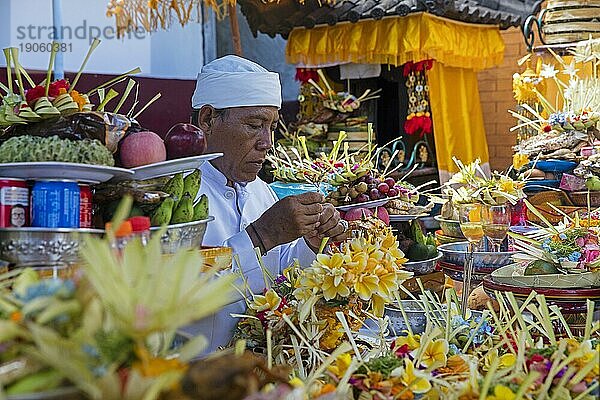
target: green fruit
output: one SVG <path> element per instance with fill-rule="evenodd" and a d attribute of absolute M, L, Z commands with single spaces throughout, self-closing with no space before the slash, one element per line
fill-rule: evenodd
<path fill-rule="evenodd" d="M 428 246 L 424 244 L 420 243 L 414 243 L 408 250 L 406 255 L 410 262 L 417 261 L 421 261 L 426 260 L 430 258 L 430 250 Z"/>
<path fill-rule="evenodd" d="M 200 187 L 201 179 L 201 172 L 198 168 L 195 171 L 185 177 L 183 183 L 184 181 L 183 190 L 183 194 L 189 194 L 193 200 L 195 199 L 198 193 Z"/>
<path fill-rule="evenodd" d="M 171 197 L 167 197 L 161 204 L 153 213 L 151 217 L 151 226 L 157 226 L 168 225 L 171 219 L 173 213 L 173 209 L 175 205 L 175 200 Z"/>
<path fill-rule="evenodd" d="M 167 183 L 162 189 L 162 191 L 172 196 L 176 204 L 181 200 L 183 194 L 184 188 L 184 184 L 183 173 L 177 173 L 174 177 L 170 179 Z"/>
<path fill-rule="evenodd" d="M 535 260 L 528 265 L 525 270 L 524 273 L 525 276 L 555 274 L 559 273 L 557 267 L 552 263 L 542 260 Z"/>
<path fill-rule="evenodd" d="M 38 392 L 44 390 L 50 390 L 59 387 L 63 380 L 63 375 L 59 372 L 55 370 L 47 370 L 35 373 L 27 376 L 17 381 L 6 389 L 6 395 L 14 395 Z"/>
<path fill-rule="evenodd" d="M 589 178 L 587 178 L 585 185 L 588 190 L 595 191 L 600 191 L 600 180 L 597 176 L 593 176 Z"/>
<path fill-rule="evenodd" d="M 208 198 L 206 194 L 202 194 L 198 203 L 194 206 L 193 215 L 193 221 L 197 221 L 206 219 L 208 217 L 209 213 L 209 209 Z"/>
<path fill-rule="evenodd" d="M 173 224 L 177 224 L 191 222 L 193 219 L 194 212 L 192 196 L 184 195 L 179 203 L 173 212 L 170 223 Z"/>

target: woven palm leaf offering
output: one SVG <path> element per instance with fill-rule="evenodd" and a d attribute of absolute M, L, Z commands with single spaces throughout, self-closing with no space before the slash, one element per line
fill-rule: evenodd
<path fill-rule="evenodd" d="M 440 399 L 451 400 L 480 399 L 493 400 L 504 399 L 549 400 L 553 398 L 591 400 L 599 393 L 600 361 L 599 321 L 593 319 L 594 304 L 589 303 L 587 314 L 588 325 L 581 336 L 574 336 L 560 311 L 547 305 L 543 296 L 532 294 L 520 305 L 512 294 L 495 293 L 499 305 L 498 312 L 491 308 L 479 313 L 468 313 L 464 318 L 460 315 L 457 296 L 449 289 L 443 302 L 427 293 L 414 300 L 421 305 L 426 322 L 422 334 L 415 334 L 404 311 L 398 313 L 406 319 L 407 330 L 398 336 L 386 336 L 386 319 L 369 326 L 379 338 L 370 342 L 370 346 L 360 346 L 361 337 L 369 334 L 353 332 L 344 313 L 338 312 L 336 316 L 348 341 L 340 343 L 330 354 L 316 347 L 313 332 L 285 312 L 282 318 L 288 325 L 290 345 L 283 345 L 281 351 L 277 350 L 278 343 L 266 328 L 266 361 L 258 368 L 271 367 L 270 373 L 240 373 L 231 381 L 221 381 L 219 377 L 256 367 L 258 363 L 245 355 L 217 354 L 189 370 L 177 398 L 205 400 L 213 399 L 211 393 L 221 393 L 233 384 L 229 399 L 279 400 L 288 399 L 352 400 L 375 399 Z M 292 369 L 287 382 L 279 382 L 282 365 Z M 560 326 L 567 332 L 563 338 L 554 334 L 554 326 Z M 229 363 L 228 369 L 215 375 L 225 361 Z M 263 296 L 256 304 L 271 304 Z M 236 390 L 240 382 L 247 383 L 243 391 Z M 272 313 L 265 307 L 259 317 Z M 263 385 L 265 377 L 275 384 Z M 241 343 L 237 342 L 236 353 L 240 354 Z M 401 301 L 397 306 L 403 310 Z"/>
<path fill-rule="evenodd" d="M 80 391 L 77 398 L 102 399 L 157 399 L 160 394 L 182 378 L 191 359 L 199 354 L 207 341 L 202 337 L 191 339 L 178 348 L 171 347 L 178 328 L 214 313 L 230 302 L 233 295 L 233 275 L 218 277 L 211 271 L 199 276 L 199 267 L 203 262 L 201 253 L 182 250 L 168 258 L 161 255 L 160 235 L 156 236 L 144 247 L 139 239 L 130 241 L 119 255 L 111 245 L 114 234 L 109 230 L 106 239 L 90 238 L 81 254 L 86 261 L 81 267 L 82 275 L 71 280 L 43 279 L 32 269 L 13 271 L 0 278 L 0 392 L 15 396 L 43 392 L 65 386 L 76 387 Z M 117 213 L 114 226 L 119 226 L 131 205 L 128 198 Z"/>
<path fill-rule="evenodd" d="M 128 75 L 139 73 L 139 68 L 133 69 L 85 93 L 78 90 L 78 84 L 87 63 L 100 41 L 96 39 L 91 45 L 78 72 L 72 82 L 65 79 L 51 80 L 56 53 L 59 48 L 58 43 L 53 43 L 45 80 L 39 84 L 34 83 L 31 77 L 21 65 L 17 48 L 4 49 L 7 66 L 6 70 L 8 86 L 0 85 L 0 99 L 0 163 L 44 162 L 51 161 L 112 166 L 116 163 L 113 155 L 118 151 L 119 141 L 130 131 L 142 130 L 135 120 L 147 107 L 160 97 L 159 93 L 137 112 L 136 109 L 139 103 L 136 98 L 129 112 L 122 112 L 123 105 L 131 93 L 135 93 L 136 82 L 129 78 L 122 96 L 111 87 L 126 79 Z M 113 100 L 118 102 L 110 113 L 107 106 Z M 98 105 L 92 103 L 92 98 L 97 98 Z"/>
<path fill-rule="evenodd" d="M 544 226 L 526 235 L 522 235 L 512 232 L 508 234 L 514 237 L 516 254 L 512 258 L 518 263 L 500 269 L 491 275 L 494 280 L 519 286 L 557 288 L 600 287 L 600 227 L 597 219 L 593 219 L 590 212 L 586 218 L 581 219 L 578 213 L 572 218 L 563 213 L 565 219 L 557 225 L 552 224 L 533 206 L 527 202 L 527 208 L 541 220 Z"/>

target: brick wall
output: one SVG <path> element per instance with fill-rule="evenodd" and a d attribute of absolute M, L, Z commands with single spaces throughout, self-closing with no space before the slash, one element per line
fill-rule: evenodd
<path fill-rule="evenodd" d="M 512 28 L 501 32 L 506 45 L 503 65 L 479 72 L 479 88 L 485 127 L 489 150 L 490 163 L 493 170 L 505 170 L 512 162 L 512 147 L 516 141 L 516 135 L 508 131 L 515 123 L 515 119 L 508 113 L 508 109 L 514 109 L 515 105 L 512 90 L 512 74 L 521 70 L 516 61 L 527 53 L 524 40 L 519 28 Z"/>

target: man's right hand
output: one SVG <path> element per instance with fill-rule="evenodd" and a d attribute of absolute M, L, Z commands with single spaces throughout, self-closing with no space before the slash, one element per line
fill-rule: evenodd
<path fill-rule="evenodd" d="M 261 217 L 252 224 L 261 239 L 266 251 L 282 244 L 291 242 L 301 237 L 314 233 L 319 226 L 320 215 L 323 210 L 323 206 L 324 198 L 322 194 L 314 192 L 308 192 L 299 195 L 286 197 L 280 200 L 262 214 Z M 255 242 L 254 246 L 259 246 Z"/>

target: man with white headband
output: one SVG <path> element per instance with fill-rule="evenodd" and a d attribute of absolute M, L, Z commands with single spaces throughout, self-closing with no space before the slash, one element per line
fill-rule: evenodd
<path fill-rule="evenodd" d="M 257 177 L 268 151 L 272 146 L 272 133 L 277 126 L 281 104 L 281 88 L 278 74 L 268 71 L 256 63 L 230 54 L 204 66 L 198 76 L 196 89 L 192 98 L 192 122 L 205 131 L 208 153 L 221 152 L 223 156 L 203 165 L 200 193 L 205 193 L 209 197 L 210 213 L 216 219 L 208 225 L 203 245 L 232 247 L 240 262 L 238 267 L 234 261 L 234 269 L 240 269 L 254 294 L 261 294 L 265 287 L 265 279 L 255 248 L 260 250 L 264 267 L 274 276 L 298 259 L 302 266 L 309 266 L 315 258 L 315 252 L 324 237 L 339 241 L 345 238 L 347 227 L 333 206 L 325 202 L 321 193 L 308 193 L 279 200 L 266 183 Z M 205 335 L 209 341 L 208 352 L 227 344 L 230 340 L 237 321 L 231 314 L 243 314 L 247 305 L 241 298 L 216 315 L 199 322 L 185 330 Z"/>

